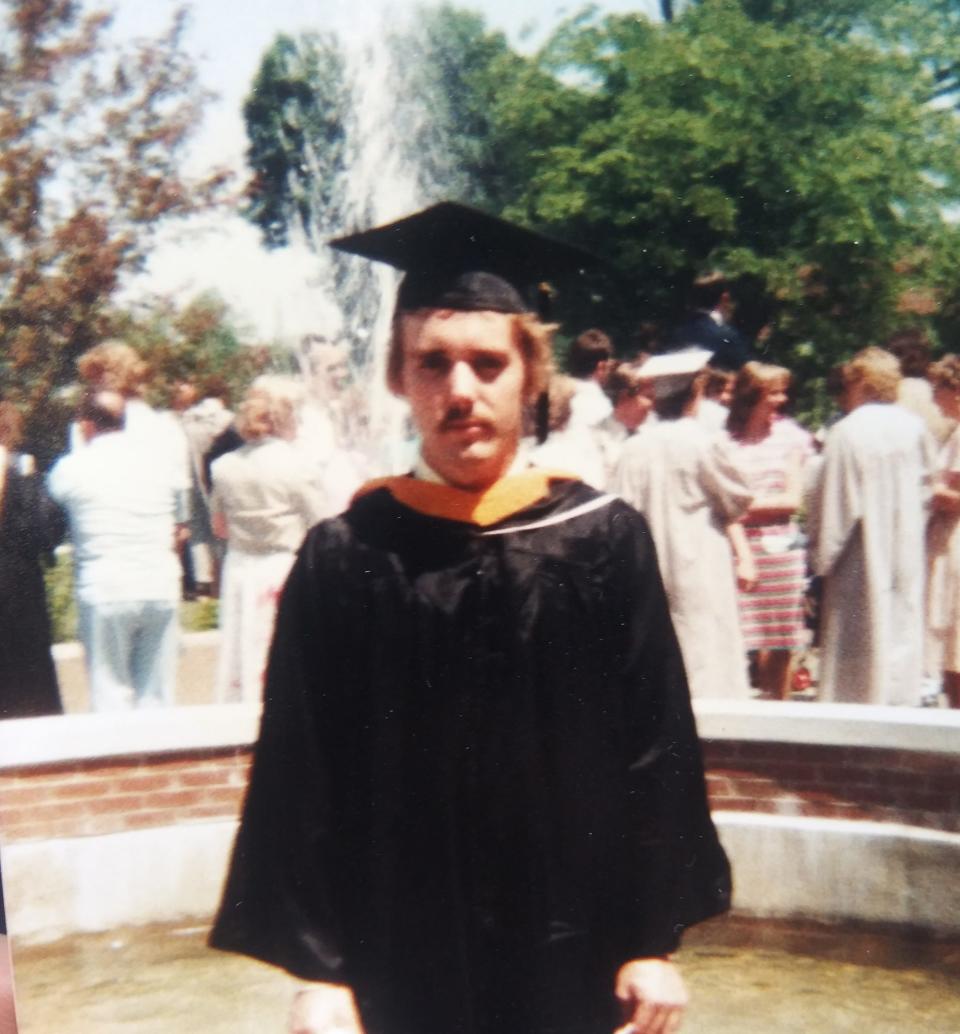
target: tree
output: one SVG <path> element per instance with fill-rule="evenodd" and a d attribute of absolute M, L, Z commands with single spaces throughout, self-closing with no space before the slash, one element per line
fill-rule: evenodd
<path fill-rule="evenodd" d="M 419 12 L 417 25 L 398 33 L 392 48 L 406 60 L 402 75 L 392 77 L 407 141 L 421 160 L 423 191 L 471 201 L 521 222 L 579 242 L 609 260 L 609 267 L 561 295 L 558 315 L 570 328 L 597 323 L 617 333 L 624 347 L 639 323 L 676 319 L 692 278 L 717 266 L 739 278 L 744 304 L 760 322 L 773 315 L 775 328 L 767 353 L 815 383 L 837 359 L 869 340 L 881 340 L 900 323 L 919 319 L 947 336 L 960 326 L 960 291 L 955 282 L 958 231 L 943 215 L 960 201 L 960 160 L 954 111 L 930 101 L 948 87 L 959 5 L 955 0 L 815 0 L 687 0 L 662 7 L 673 19 L 658 23 L 633 14 L 603 18 L 590 8 L 566 22 L 535 57 L 519 57 L 476 16 L 448 6 Z M 349 129 L 353 97 L 320 89 L 309 95 Z M 332 144 L 320 174 L 342 180 L 352 167 L 350 146 L 342 158 Z M 304 174 L 289 152 L 281 165 L 294 179 Z"/>
<path fill-rule="evenodd" d="M 296 39 L 280 34 L 264 54 L 243 111 L 250 145 L 246 156 L 253 175 L 247 188 L 246 216 L 260 228 L 266 247 L 282 247 L 296 234 L 318 253 L 318 282 L 349 317 L 344 327 L 334 328 L 352 341 L 355 361 L 361 365 L 367 360 L 366 344 L 378 313 L 380 293 L 370 266 L 326 247 L 326 240 L 350 227 L 368 222 L 365 211 L 366 197 L 358 200 L 350 179 L 355 173 L 350 164 L 356 161 L 355 100 L 344 51 L 337 36 L 307 32 Z"/>
<path fill-rule="evenodd" d="M 346 199 L 344 184 L 349 99 L 343 50 L 334 35 L 307 33 L 297 39 L 279 34 L 263 57 L 243 109 L 249 142 L 247 159 L 254 176 L 248 186 L 245 215 L 259 227 L 268 248 L 287 245 L 291 230 L 299 230 L 314 246 L 334 229 L 341 227 Z"/>
<path fill-rule="evenodd" d="M 849 40 L 855 36 L 869 36 L 878 46 L 906 51 L 918 58 L 931 71 L 930 94 L 932 98 L 951 97 L 956 104 L 960 90 L 960 4 L 955 0 L 903 0 L 892 3 L 887 0 L 748 0 L 739 0 L 742 11 L 750 20 L 784 29 L 791 28 L 804 30 L 822 38 Z M 702 6 L 716 0 L 691 0 Z"/>
<path fill-rule="evenodd" d="M 181 307 L 166 298 L 157 299 L 136 313 L 126 310 L 115 311 L 109 318 L 110 335 L 120 337 L 140 352 L 148 364 L 149 373 L 146 390 L 149 401 L 164 407 L 169 404 L 172 390 L 177 381 L 192 381 L 203 392 L 214 383 L 224 385 L 233 403 L 240 399 L 254 378 L 269 365 L 274 365 L 271 347 L 254 339 L 237 322 L 226 303 L 215 292 L 204 292 Z"/>
<path fill-rule="evenodd" d="M 31 442 L 43 458 L 55 453 L 62 444 L 51 437 L 50 411 L 58 406 L 57 390 L 73 378 L 73 359 L 105 333 L 110 300 L 124 273 L 140 266 L 159 225 L 168 219 L 187 215 L 214 202 L 226 178 L 222 171 L 194 180 L 182 174 L 179 163 L 186 143 L 198 123 L 205 96 L 198 88 L 193 67 L 180 45 L 186 16 L 180 11 L 163 37 L 133 44 L 114 55 L 107 42 L 108 14 L 86 11 L 77 0 L 0 0 L 0 316 L 0 383 L 4 395 L 24 407 Z"/>
<path fill-rule="evenodd" d="M 539 57 L 539 79 L 531 72 L 528 87 L 504 99 L 495 116 L 501 134 L 527 143 L 527 173 L 506 213 L 572 237 L 608 256 L 623 275 L 628 308 L 636 315 L 670 319 L 694 275 L 714 267 L 750 276 L 779 310 L 772 354 L 810 376 L 821 373 L 839 355 L 888 331 L 903 316 L 904 292 L 929 283 L 936 256 L 955 239 L 956 231 L 943 220 L 943 209 L 960 199 L 960 161 L 953 113 L 928 104 L 933 74 L 921 55 L 881 45 L 870 36 L 813 34 L 804 26 L 762 23 L 747 17 L 738 0 L 708 0 L 664 25 L 629 16 L 573 19 L 556 34 Z"/>

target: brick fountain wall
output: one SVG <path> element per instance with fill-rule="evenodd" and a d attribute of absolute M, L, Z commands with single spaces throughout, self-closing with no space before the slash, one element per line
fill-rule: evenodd
<path fill-rule="evenodd" d="M 739 908 L 757 914 L 811 915 L 808 897 L 822 913 L 960 929 L 960 906 L 940 899 L 936 875 L 944 865 L 960 865 L 960 713 L 759 702 L 735 705 L 712 701 L 698 708 L 712 807 L 737 875 Z M 215 905 L 246 783 L 258 717 L 253 707 L 184 707 L 116 716 L 84 715 L 0 723 L 0 827 L 11 929 L 29 939 L 59 936 L 73 928 L 102 929 L 120 921 L 145 922 L 190 914 L 207 919 Z M 919 902 L 900 889 L 917 878 L 928 884 L 930 901 Z M 843 885 L 834 904 L 820 883 Z M 921 866 L 922 873 L 890 870 L 891 865 Z M 887 901 L 878 880 L 901 896 Z"/>

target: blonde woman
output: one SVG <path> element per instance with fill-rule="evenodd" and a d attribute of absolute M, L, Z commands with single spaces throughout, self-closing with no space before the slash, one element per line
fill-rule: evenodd
<path fill-rule="evenodd" d="M 224 702 L 259 700 L 278 599 L 296 552 L 307 530 L 322 516 L 323 502 L 316 476 L 291 444 L 296 432 L 296 411 L 289 395 L 261 386 L 251 389 L 239 410 L 235 425 L 245 444 L 213 462 L 211 505 L 213 530 L 228 541 L 221 595 L 222 640 L 217 683 L 217 700 Z"/>
<path fill-rule="evenodd" d="M 927 535 L 928 566 L 927 621 L 928 675 L 932 666 L 942 672 L 943 691 L 952 709 L 960 707 L 960 422 L 960 357 L 951 353 L 930 367 L 928 377 L 933 387 L 933 398 L 945 418 L 953 422 L 953 430 L 940 452 Z"/>
<path fill-rule="evenodd" d="M 843 417 L 829 432 L 810 510 L 813 570 L 824 578 L 821 630 L 820 693 L 827 700 L 881 704 L 913 705 L 919 702 L 923 666 L 926 499 L 933 460 L 932 441 L 922 420 L 897 404 L 900 368 L 895 356 L 873 346 L 858 353 L 841 368 Z"/>
<path fill-rule="evenodd" d="M 806 572 L 806 552 L 799 542 L 796 514 L 801 504 L 804 464 L 813 453 L 811 437 L 793 422 L 780 415 L 787 400 L 792 374 L 782 367 L 749 361 L 734 379 L 727 426 L 733 458 L 743 472 L 754 498 L 742 521 L 757 569 L 757 582 L 751 592 L 739 591 L 739 610 L 746 649 L 754 655 L 757 687 L 776 700 L 788 698 L 791 653 L 804 645 L 803 595 Z"/>

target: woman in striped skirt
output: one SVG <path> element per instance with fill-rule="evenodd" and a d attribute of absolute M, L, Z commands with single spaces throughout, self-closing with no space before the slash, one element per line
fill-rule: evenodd
<path fill-rule="evenodd" d="M 737 461 L 755 497 L 743 523 L 757 566 L 757 585 L 751 592 L 739 592 L 740 617 L 746 649 L 754 654 L 757 687 L 776 700 L 788 698 L 791 652 L 805 645 L 803 604 L 806 570 L 806 557 L 795 518 L 802 498 L 803 465 L 813 453 L 811 436 L 791 419 L 781 415 L 792 377 L 786 368 L 749 361 L 736 376 L 727 427 Z"/>

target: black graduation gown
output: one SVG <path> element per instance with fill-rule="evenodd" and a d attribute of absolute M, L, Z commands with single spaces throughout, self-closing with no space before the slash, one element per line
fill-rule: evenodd
<path fill-rule="evenodd" d="M 709 364 L 725 371 L 735 372 L 754 357 L 749 343 L 736 328 L 728 324 L 717 324 L 709 314 L 701 312 L 692 314 L 687 321 L 673 331 L 671 338 L 671 349 L 681 349 L 697 346 L 714 352 Z"/>
<path fill-rule="evenodd" d="M 46 602 L 42 557 L 62 539 L 66 529 L 66 519 L 59 507 L 48 497 L 39 474 L 22 475 L 17 468 L 16 458 L 12 457 L 8 464 L 0 509 L 0 719 L 63 713 L 55 667 L 50 651 L 51 631 Z"/>
<path fill-rule="evenodd" d="M 303 978 L 348 984 L 354 988 L 368 1034 L 473 1034 L 612 1029 L 614 972 L 626 960 L 671 952 L 685 927 L 729 907 L 729 869 L 707 810 L 700 752 L 683 669 L 646 521 L 620 499 L 583 511 L 598 495 L 579 482 L 564 481 L 539 502 L 487 528 L 417 512 L 381 488 L 359 498 L 344 516 L 317 525 L 306 538 L 282 596 L 267 675 L 262 726 L 240 830 L 211 944 L 272 962 Z"/>

